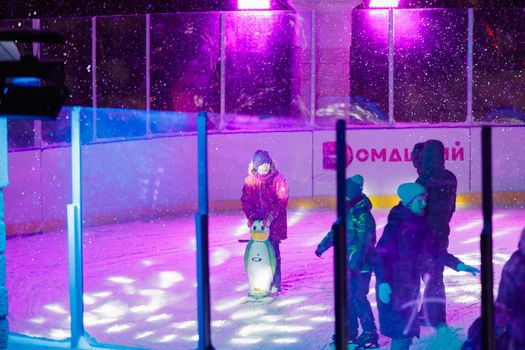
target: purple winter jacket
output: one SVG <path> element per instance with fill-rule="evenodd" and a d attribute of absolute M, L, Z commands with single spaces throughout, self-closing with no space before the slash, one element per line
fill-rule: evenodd
<path fill-rule="evenodd" d="M 265 220 L 270 215 L 274 218 L 270 226 L 270 232 L 269 241 L 279 241 L 287 238 L 287 206 L 289 194 L 288 186 L 284 176 L 279 173 L 273 165 L 269 174 L 263 176 L 258 174 L 254 171 L 250 171 L 251 175 L 245 178 L 242 193 L 241 200 L 244 213 L 249 221 L 260 220 Z"/>

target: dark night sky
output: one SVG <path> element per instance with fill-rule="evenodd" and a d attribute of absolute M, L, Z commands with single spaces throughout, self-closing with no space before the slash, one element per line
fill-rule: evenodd
<path fill-rule="evenodd" d="M 154 13 L 170 12 L 207 11 L 232 10 L 236 4 L 236 0 L 26 0 L 0 0 L 0 18 L 43 18 L 121 14 Z M 525 7 L 525 0 L 400 0 L 404 7 L 414 8 L 421 7 Z M 273 0 L 279 2 L 282 10 L 288 7 L 287 0 Z"/>

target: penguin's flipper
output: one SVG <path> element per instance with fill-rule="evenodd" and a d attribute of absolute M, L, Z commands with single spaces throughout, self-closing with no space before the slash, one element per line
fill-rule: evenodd
<path fill-rule="evenodd" d="M 276 260 L 275 251 L 271 243 L 267 240 L 265 241 L 264 241 L 268 251 L 269 260 L 272 272 L 272 275 L 275 274 L 276 268 Z"/>
<path fill-rule="evenodd" d="M 252 240 L 250 240 L 247 245 L 245 249 L 244 259 L 244 263 L 245 271 L 249 270 L 248 269 L 249 252 L 254 241 Z"/>

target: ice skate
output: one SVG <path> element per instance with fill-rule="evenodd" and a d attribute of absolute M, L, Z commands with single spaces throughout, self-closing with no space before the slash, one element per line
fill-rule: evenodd
<path fill-rule="evenodd" d="M 364 332 L 354 341 L 357 345 L 356 350 L 368 349 L 379 348 L 378 339 L 379 338 L 377 334 L 377 333 L 368 332 Z"/>

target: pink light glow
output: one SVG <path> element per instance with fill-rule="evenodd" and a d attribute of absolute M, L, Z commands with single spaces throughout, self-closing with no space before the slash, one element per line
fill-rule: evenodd
<path fill-rule="evenodd" d="M 270 9 L 270 0 L 238 0 L 238 8 L 239 10 L 258 9 L 265 10 Z"/>
<path fill-rule="evenodd" d="M 399 4 L 399 0 L 370 0 L 369 7 L 370 8 L 397 8 Z"/>

